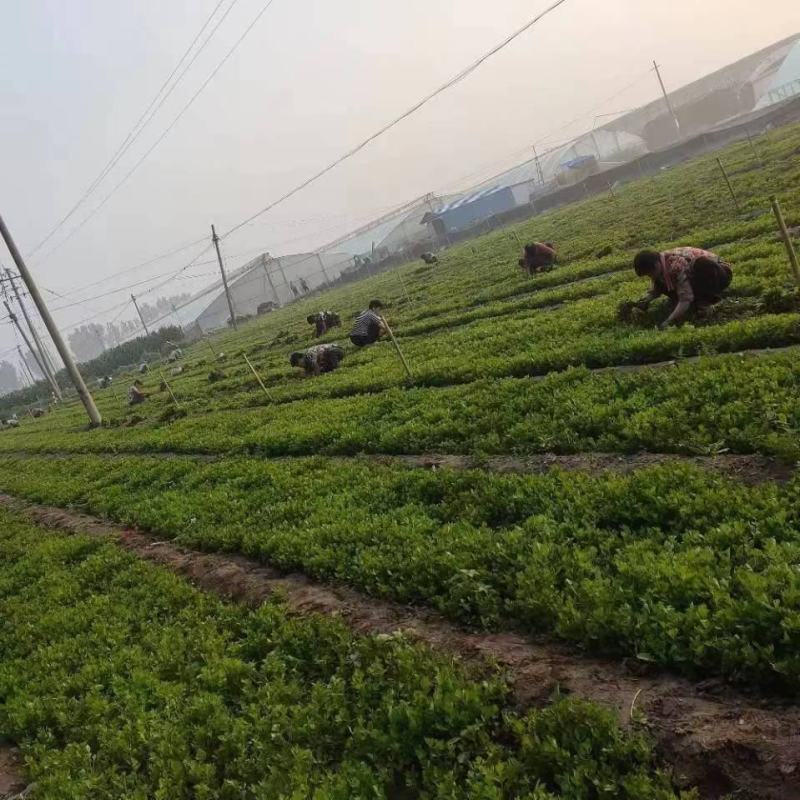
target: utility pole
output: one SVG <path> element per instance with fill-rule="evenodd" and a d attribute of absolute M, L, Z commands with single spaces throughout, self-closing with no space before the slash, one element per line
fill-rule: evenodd
<path fill-rule="evenodd" d="M 1 215 L 0 218 L 0 232 L 36 307 L 49 333 L 59 355 L 85 408 L 90 419 L 91 426 L 96 427 L 102 423 L 102 418 L 65 342 L 49 311 L 37 286 Z"/>
<path fill-rule="evenodd" d="M 225 292 L 230 315 L 231 323 L 234 330 L 238 330 L 235 313 L 224 267 L 219 246 L 219 238 L 216 233 L 213 223 L 211 227 L 212 233 L 212 238 L 216 251 Z"/>
<path fill-rule="evenodd" d="M 47 381 L 53 389 L 53 383 L 52 376 L 44 367 L 37 352 L 34 350 L 28 337 L 24 330 L 21 326 L 17 317 L 12 311 L 7 300 L 3 300 L 5 307 L 12 322 L 16 327 L 29 351 L 33 357 L 38 369 L 41 372 L 43 380 Z"/>
<path fill-rule="evenodd" d="M 282 304 L 268 268 L 268 254 L 262 254 L 262 266 L 271 290 L 275 299 L 275 303 L 280 308 Z"/>
<path fill-rule="evenodd" d="M 670 100 L 660 73 L 659 67 L 656 61 L 654 60 L 653 65 L 668 109 L 673 121 L 675 127 L 677 138 L 681 139 L 681 130 L 679 121 Z"/>
<path fill-rule="evenodd" d="M 536 168 L 540 185 L 544 185 L 544 178 L 539 157 L 535 144 L 532 146 Z"/>
<path fill-rule="evenodd" d="M 40 356 L 41 362 L 45 369 L 44 373 L 59 400 L 63 399 L 60 387 L 55 377 L 55 370 L 50 360 L 36 329 L 32 323 L 22 299 L 15 281 L 18 277 L 13 275 L 10 269 L 6 268 L 6 274 L 17 302 L 35 345 Z"/>
<path fill-rule="evenodd" d="M 326 271 L 322 257 L 320 253 L 316 252 L 315 254 L 316 256 L 326 284 L 330 282 L 330 279 Z"/>
<path fill-rule="evenodd" d="M 136 297 L 131 293 L 131 300 L 132 300 L 142 325 L 147 336 L 149 336 L 150 333 L 141 311 L 138 304 Z"/>
<path fill-rule="evenodd" d="M 27 363 L 24 358 L 21 347 L 17 344 L 17 350 L 22 367 L 22 371 L 23 375 L 27 374 L 27 376 L 30 380 L 31 386 L 35 386 L 36 382 L 30 369 Z"/>

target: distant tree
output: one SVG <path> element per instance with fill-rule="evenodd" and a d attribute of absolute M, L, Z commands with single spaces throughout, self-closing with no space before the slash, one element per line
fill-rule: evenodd
<path fill-rule="evenodd" d="M 70 332 L 68 339 L 70 347 L 78 361 L 87 361 L 101 354 L 106 347 L 106 327 L 95 323 L 90 323 L 79 327 Z"/>
<path fill-rule="evenodd" d="M 15 366 L 10 362 L 4 360 L 0 362 L 0 394 L 7 394 L 21 388 L 22 385 Z"/>

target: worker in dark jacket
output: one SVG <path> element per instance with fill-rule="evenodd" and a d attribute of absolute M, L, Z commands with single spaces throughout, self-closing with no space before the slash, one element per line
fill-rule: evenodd
<path fill-rule="evenodd" d="M 669 316 L 659 326 L 660 330 L 681 322 L 691 310 L 699 310 L 720 301 L 723 293 L 732 282 L 732 267 L 713 252 L 691 247 L 683 247 L 661 252 L 646 250 L 637 254 L 634 260 L 634 268 L 637 275 L 650 278 L 652 288 L 634 305 L 644 310 L 659 296 L 668 296 L 673 306 Z"/>
<path fill-rule="evenodd" d="M 376 342 L 383 334 L 387 333 L 386 323 L 378 312 L 384 307 L 380 300 L 372 300 L 369 305 L 368 309 L 359 314 L 350 333 L 350 341 L 359 348 Z"/>
<path fill-rule="evenodd" d="M 555 263 L 556 257 L 556 252 L 554 246 L 550 243 L 544 243 L 536 242 L 531 244 L 527 244 L 524 249 L 523 258 L 518 261 L 519 265 L 528 275 L 532 275 L 538 272 L 549 271 Z"/>
<path fill-rule="evenodd" d="M 290 355 L 290 362 L 293 367 L 300 367 L 304 369 L 306 376 L 310 377 L 317 376 L 323 373 L 331 372 L 337 369 L 345 354 L 343 349 L 336 343 L 316 345 L 303 352 L 295 352 Z"/>
<path fill-rule="evenodd" d="M 341 326 L 341 320 L 338 314 L 326 310 L 312 314 L 307 317 L 307 322 L 315 326 L 315 337 L 318 338 L 325 334 L 330 329 Z"/>

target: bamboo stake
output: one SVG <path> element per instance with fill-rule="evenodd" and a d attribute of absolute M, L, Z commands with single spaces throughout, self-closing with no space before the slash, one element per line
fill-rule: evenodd
<path fill-rule="evenodd" d="M 409 378 L 413 379 L 413 376 L 407 361 L 391 329 L 384 317 L 380 317 L 402 362 L 406 372 Z"/>
<path fill-rule="evenodd" d="M 211 351 L 214 358 L 216 360 L 218 359 L 218 355 L 216 352 L 208 339 L 204 338 L 204 340 L 207 345 Z"/>
<path fill-rule="evenodd" d="M 720 158 L 718 156 L 716 160 L 720 170 L 726 183 L 736 209 L 738 213 L 741 213 L 741 208 L 733 188 L 726 170 Z"/>
<path fill-rule="evenodd" d="M 176 407 L 180 408 L 181 406 L 174 394 L 162 371 L 159 369 L 159 375 L 162 381 L 166 387 L 169 394 L 172 400 Z"/>
<path fill-rule="evenodd" d="M 764 166 L 764 162 L 757 150 L 754 142 L 748 129 L 746 131 L 747 138 L 751 149 L 760 167 L 763 168 Z"/>
<path fill-rule="evenodd" d="M 782 238 L 784 242 L 787 252 L 792 270 L 796 282 L 800 287 L 800 265 L 798 262 L 798 257 L 784 218 L 780 206 L 777 196 L 772 196 L 770 199 L 774 214 L 778 222 Z"/>
<path fill-rule="evenodd" d="M 270 401 L 274 401 L 274 399 L 266 387 L 257 371 L 256 370 L 245 353 L 242 353 L 243 357 L 253 374 L 256 378 L 261 388 Z"/>
<path fill-rule="evenodd" d="M 401 273 L 398 268 L 397 274 L 399 279 L 405 295 L 406 301 L 410 306 L 411 303 L 411 299 L 408 292 L 406 285 Z"/>

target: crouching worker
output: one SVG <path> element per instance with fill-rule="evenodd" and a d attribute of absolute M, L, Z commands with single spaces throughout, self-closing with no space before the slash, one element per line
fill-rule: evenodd
<path fill-rule="evenodd" d="M 383 335 L 387 333 L 386 323 L 378 312 L 384 307 L 380 300 L 371 300 L 368 309 L 359 314 L 350 333 L 350 340 L 356 347 L 362 347 L 375 343 Z"/>
<path fill-rule="evenodd" d="M 556 260 L 556 252 L 553 244 L 536 242 L 525 246 L 524 251 L 523 258 L 518 261 L 519 265 L 528 275 L 532 275 L 538 272 L 548 271 L 552 269 Z"/>
<path fill-rule="evenodd" d="M 310 377 L 317 376 L 323 373 L 331 372 L 337 369 L 345 354 L 343 349 L 335 343 L 318 345 L 312 347 L 303 352 L 295 352 L 290 355 L 290 362 L 293 367 L 300 367 L 304 369 L 306 376 Z"/>
<path fill-rule="evenodd" d="M 697 248 L 685 247 L 662 252 L 646 250 L 637 254 L 634 260 L 634 269 L 638 276 L 651 278 L 651 288 L 635 305 L 644 311 L 659 296 L 667 296 L 672 304 L 672 312 L 658 327 L 662 330 L 683 320 L 689 312 L 701 310 L 720 301 L 723 293 L 729 286 L 732 280 L 732 267 L 714 253 Z"/>
<path fill-rule="evenodd" d="M 338 314 L 326 310 L 308 316 L 306 321 L 310 324 L 315 326 L 315 337 L 318 338 L 325 334 L 329 329 L 341 326 L 341 320 Z"/>
<path fill-rule="evenodd" d="M 143 385 L 140 380 L 135 380 L 129 389 L 128 394 L 128 403 L 132 406 L 144 402 L 147 396 L 143 389 Z"/>

